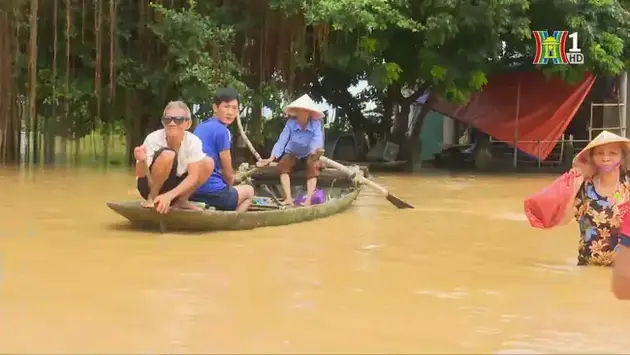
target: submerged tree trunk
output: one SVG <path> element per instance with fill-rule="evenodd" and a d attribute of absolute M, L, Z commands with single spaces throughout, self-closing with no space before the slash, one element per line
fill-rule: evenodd
<path fill-rule="evenodd" d="M 140 136 L 137 132 L 136 125 L 137 121 L 134 116 L 134 112 L 132 104 L 133 95 L 128 89 L 124 93 L 124 106 L 125 124 L 126 132 L 127 164 L 132 165 L 135 160 L 133 153 L 135 147 L 138 140 L 137 136 Z"/>
<path fill-rule="evenodd" d="M 53 7 L 53 52 L 52 75 L 52 89 L 51 116 L 46 118 L 44 122 L 45 123 L 44 132 L 44 164 L 52 164 L 54 157 L 54 141 L 55 137 L 54 132 L 57 116 L 57 64 L 58 42 L 58 16 L 59 0 L 54 0 Z"/>
<path fill-rule="evenodd" d="M 81 142 L 79 139 L 75 139 L 74 142 L 74 151 L 72 155 L 73 156 L 74 164 L 79 166 L 80 162 L 80 158 Z M 65 156 L 69 155 L 68 154 L 67 151 L 67 147 L 64 151 Z M 63 140 L 67 142 L 67 138 Z"/>
<path fill-rule="evenodd" d="M 396 111 L 394 130 L 391 137 L 393 142 L 399 145 L 398 160 L 407 161 L 406 166 L 408 170 L 413 170 L 413 159 L 415 158 L 418 148 L 418 141 L 421 127 L 425 117 L 428 112 L 424 112 L 422 116 L 417 118 L 413 127 L 409 128 L 409 117 L 411 110 L 411 105 L 427 90 L 423 88 L 418 90 L 408 97 L 404 97 L 398 92 L 393 93 L 394 97 L 398 96 L 398 99 L 394 101 L 398 107 Z M 423 109 L 431 105 L 428 102 L 423 107 Z M 414 138 L 414 131 L 418 132 Z"/>
<path fill-rule="evenodd" d="M 0 7 L 0 159 L 3 161 L 13 161 L 15 152 L 14 146 L 15 142 L 15 129 L 13 124 L 14 116 L 14 80 L 12 76 L 13 72 L 14 55 L 13 48 L 16 42 L 14 36 L 15 33 L 14 28 L 16 20 L 11 18 L 10 14 L 10 4 L 5 4 Z"/>
<path fill-rule="evenodd" d="M 388 139 L 392 133 L 392 118 L 394 114 L 395 99 L 391 96 L 393 96 L 390 92 L 390 90 L 388 90 L 386 95 L 383 100 L 383 115 L 380 122 L 380 130 L 382 133 L 384 139 Z"/>
<path fill-rule="evenodd" d="M 60 139 L 60 162 L 64 165 L 67 161 L 68 156 L 67 151 L 67 138 L 64 136 L 63 135 Z"/>
<path fill-rule="evenodd" d="M 422 132 L 423 123 L 426 117 L 431 110 L 431 108 L 433 101 L 433 96 L 431 96 L 422 107 L 420 111 L 416 117 L 411 128 L 411 133 L 408 139 L 408 144 L 409 160 L 410 168 L 412 171 L 416 167 L 422 167 L 421 154 L 421 141 L 420 136 Z"/>
<path fill-rule="evenodd" d="M 102 138 L 103 148 L 102 153 L 103 151 L 103 158 L 104 166 L 107 166 L 109 163 L 109 147 L 110 145 L 111 135 L 109 127 L 109 123 L 105 123 L 103 126 Z"/>
<path fill-rule="evenodd" d="M 53 132 L 48 132 L 45 136 L 45 140 L 44 149 L 46 154 L 45 155 L 45 163 L 48 164 L 54 164 L 55 162 L 55 151 L 56 143 L 55 145 L 56 137 Z"/>
<path fill-rule="evenodd" d="M 70 63 L 71 35 L 72 11 L 71 4 L 72 6 L 72 0 L 65 0 L 66 11 L 65 20 L 65 44 L 66 48 L 65 57 L 65 72 L 64 95 L 64 124 L 69 124 L 69 115 L 70 93 L 70 72 L 71 68 Z M 62 140 L 66 140 L 66 130 L 64 126 L 63 129 Z M 62 149 L 62 155 L 65 159 L 66 152 Z M 76 127 L 76 123 L 74 126 Z"/>
<path fill-rule="evenodd" d="M 103 21 L 102 10 L 102 0 L 94 0 L 94 20 L 95 52 L 94 85 L 94 97 L 96 101 L 96 121 L 94 127 L 92 138 L 94 147 L 94 159 L 97 160 L 98 156 L 96 150 L 96 139 L 95 135 L 98 127 L 105 128 L 103 125 L 102 104 L 102 99 L 101 95 L 102 89 L 102 28 Z"/>
<path fill-rule="evenodd" d="M 406 139 L 407 134 L 409 129 L 409 116 L 411 108 L 411 102 L 404 100 L 399 100 L 395 112 L 395 121 L 394 128 L 392 134 L 392 140 L 398 144 L 402 144 Z"/>
<path fill-rule="evenodd" d="M 33 164 L 38 162 L 39 153 L 38 149 L 39 147 L 38 140 L 39 142 L 37 112 L 37 63 L 38 49 L 37 45 L 38 13 L 39 0 L 30 0 L 30 10 L 31 14 L 30 23 L 29 59 L 28 65 L 29 77 L 29 103 L 30 109 L 29 120 L 32 125 L 33 155 Z M 31 132 L 27 132 L 29 135 Z"/>

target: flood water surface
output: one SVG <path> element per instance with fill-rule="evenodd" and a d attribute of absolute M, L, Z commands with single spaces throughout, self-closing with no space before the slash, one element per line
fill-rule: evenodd
<path fill-rule="evenodd" d="M 0 173 L 2 197 L 0 201 L 0 353 L 486 353 L 490 354 L 595 353 L 627 353 L 630 348 L 630 304 L 617 301 L 610 292 L 610 268 L 575 267 L 578 236 L 576 223 L 549 232 L 531 229 L 522 214 L 523 198 L 553 180 L 553 176 L 504 177 L 446 176 L 384 176 L 376 179 L 417 208 L 400 211 L 371 190 L 365 190 L 350 210 L 331 217 L 301 224 L 244 231 L 187 234 L 146 232 L 130 229 L 127 222 L 104 205 L 107 200 L 137 199 L 134 180 L 130 172 L 59 169 L 28 171 L 4 168 Z"/>

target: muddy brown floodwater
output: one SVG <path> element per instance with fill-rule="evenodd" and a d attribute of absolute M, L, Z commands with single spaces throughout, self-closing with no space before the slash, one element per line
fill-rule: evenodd
<path fill-rule="evenodd" d="M 336 216 L 303 224 L 246 231 L 180 235 L 129 230 L 126 221 L 105 206 L 107 200 L 136 198 L 131 172 L 63 168 L 27 171 L 3 168 L 0 172 L 0 353 L 455 353 L 627 353 L 630 348 L 630 304 L 615 300 L 610 291 L 610 268 L 576 267 L 577 226 L 573 224 L 550 232 L 531 229 L 522 214 L 523 197 L 548 183 L 554 176 L 502 177 L 448 176 L 378 177 L 398 196 L 417 206 L 414 210 L 398 210 L 370 190 L 365 190 L 352 208 Z"/>

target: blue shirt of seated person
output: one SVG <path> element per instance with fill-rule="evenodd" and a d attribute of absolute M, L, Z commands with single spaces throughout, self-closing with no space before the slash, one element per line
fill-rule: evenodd
<path fill-rule="evenodd" d="M 248 210 L 255 191 L 252 186 L 243 184 L 233 187 L 234 179 L 231 157 L 231 136 L 228 126 L 238 117 L 239 109 L 239 99 L 237 90 L 225 88 L 217 91 L 214 98 L 213 109 L 215 116 L 197 126 L 193 133 L 201 139 L 203 152 L 214 159 L 216 163 L 211 175 L 196 191 L 189 199 L 196 201 L 203 202 L 207 205 L 214 207 L 218 210 L 244 212 Z"/>
<path fill-rule="evenodd" d="M 299 159 L 305 158 L 319 148 L 323 147 L 322 120 L 309 119 L 305 129 L 302 130 L 296 118 L 290 117 L 287 121 L 276 143 L 273 148 L 272 153 L 272 157 L 280 158 L 286 153 L 292 154 Z"/>

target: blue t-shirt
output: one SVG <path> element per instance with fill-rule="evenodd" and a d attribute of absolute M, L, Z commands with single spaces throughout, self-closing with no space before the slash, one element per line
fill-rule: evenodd
<path fill-rule="evenodd" d="M 301 159 L 313 153 L 315 149 L 322 148 L 324 144 L 324 140 L 321 120 L 309 119 L 305 130 L 302 130 L 296 118 L 288 118 L 284 128 L 272 150 L 272 155 L 277 158 L 281 158 L 284 153 L 290 153 Z"/>
<path fill-rule="evenodd" d="M 208 180 L 197 189 L 197 192 L 206 193 L 210 193 L 218 191 L 226 187 L 227 185 L 220 172 L 221 164 L 219 156 L 220 152 L 231 149 L 231 134 L 227 127 L 216 118 L 213 117 L 198 125 L 193 133 L 201 139 L 202 143 L 203 152 L 214 160 L 215 165 L 212 173 Z"/>

